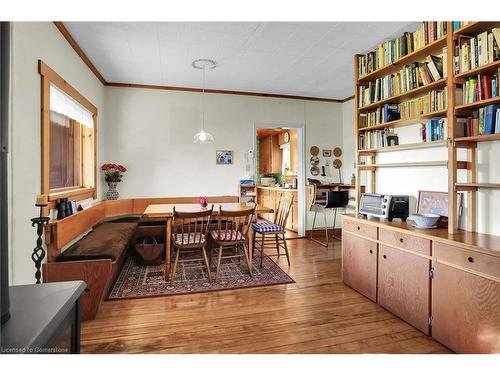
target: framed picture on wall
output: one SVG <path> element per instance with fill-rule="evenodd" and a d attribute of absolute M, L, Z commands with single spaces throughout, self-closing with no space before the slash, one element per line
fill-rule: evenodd
<path fill-rule="evenodd" d="M 223 150 L 216 150 L 216 164 L 219 165 L 228 165 L 233 164 L 233 151 Z"/>
<path fill-rule="evenodd" d="M 332 155 L 332 154 L 331 150 L 327 149 L 323 149 L 322 152 L 323 157 L 331 157 Z"/>

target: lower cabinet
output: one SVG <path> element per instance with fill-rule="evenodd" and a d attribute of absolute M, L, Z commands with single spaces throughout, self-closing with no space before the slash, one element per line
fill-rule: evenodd
<path fill-rule="evenodd" d="M 377 243 L 360 237 L 343 230 L 343 235 L 342 274 L 343 282 L 367 297 L 376 302 L 377 292 Z"/>
<path fill-rule="evenodd" d="M 379 244 L 378 267 L 378 304 L 379 304 L 399 317 L 423 332 L 429 335 L 430 297 L 430 280 L 429 276 L 430 264 L 430 260 L 426 258 L 408 252 L 384 245 Z"/>
<path fill-rule="evenodd" d="M 494 280 L 499 280 L 500 259 L 485 254 L 474 254 L 465 250 L 447 245 L 435 243 L 436 261 L 434 265 L 434 277 L 432 285 L 432 336 L 437 340 L 458 353 L 500 353 L 500 282 Z"/>

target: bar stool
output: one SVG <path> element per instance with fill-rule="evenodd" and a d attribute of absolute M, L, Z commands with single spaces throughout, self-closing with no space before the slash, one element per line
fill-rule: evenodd
<path fill-rule="evenodd" d="M 349 202 L 349 190 L 341 190 L 339 191 L 328 191 L 326 194 L 326 201 L 317 201 L 313 202 L 313 206 L 315 211 L 314 216 L 310 238 L 312 240 L 318 243 L 323 246 L 328 247 L 329 242 L 329 238 L 327 222 L 327 210 L 334 210 L 333 217 L 333 230 L 335 230 L 336 218 L 337 214 L 337 210 L 344 208 L 344 213 Z M 315 222 L 318 210 L 322 210 L 324 214 L 325 232 L 326 238 L 326 242 L 321 241 L 315 238 L 314 237 Z M 340 240 L 340 238 L 334 236 L 332 238 Z"/>

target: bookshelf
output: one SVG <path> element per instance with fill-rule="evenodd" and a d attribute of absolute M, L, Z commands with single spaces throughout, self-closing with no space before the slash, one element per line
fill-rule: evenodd
<path fill-rule="evenodd" d="M 500 22 L 470 22 L 453 31 L 453 22 L 446 22 L 447 34 L 396 60 L 367 74 L 360 76 L 359 62 L 369 55 L 354 55 L 355 89 L 355 120 L 356 158 L 356 181 L 361 181 L 361 173 L 367 173 L 368 180 L 367 191 L 375 191 L 376 171 L 381 168 L 394 168 L 443 167 L 443 173 L 447 173 L 448 181 L 449 209 L 448 232 L 452 234 L 458 232 L 458 219 L 457 194 L 466 194 L 468 211 L 466 219 L 466 230 L 472 232 L 476 232 L 477 210 L 477 191 L 484 189 L 500 189 L 500 183 L 486 181 L 481 183 L 477 181 L 477 142 L 490 142 L 500 140 L 500 134 L 482 134 L 476 129 L 464 135 L 457 136 L 459 126 L 463 126 L 464 117 L 468 119 L 481 108 L 494 104 L 500 104 L 500 92 L 497 97 L 479 96 L 479 100 L 464 104 L 460 102 L 460 89 L 465 90 L 466 81 L 477 76 L 500 74 L 500 58 L 496 58 L 493 53 L 487 62 L 483 61 L 471 69 L 464 71 L 456 71 L 455 64 L 459 64 L 461 49 L 459 42 L 473 38 L 479 39 L 479 34 L 500 27 Z M 441 78 L 430 83 L 419 85 L 415 88 L 387 98 L 366 104 L 360 105 L 360 88 L 368 87 L 369 83 L 398 72 L 406 65 L 426 62 L 428 55 L 442 54 L 445 67 Z M 404 144 L 393 146 L 360 148 L 360 136 L 371 131 L 387 129 L 391 131 L 398 128 L 421 124 L 435 118 L 446 119 L 446 132 L 442 139 Z M 388 104 L 400 107 L 400 103 L 426 95 L 431 95 L 432 91 L 446 89 L 446 108 L 432 111 L 408 118 L 398 119 L 375 125 L 365 125 L 367 113 Z M 424 149 L 434 147 L 447 147 L 448 160 L 413 161 L 397 163 L 377 163 L 377 154 L 385 152 Z M 457 181 L 458 170 L 466 170 L 466 181 Z M 465 149 L 467 154 L 466 160 L 458 159 L 458 149 Z M 356 188 L 356 211 L 361 192 Z"/>

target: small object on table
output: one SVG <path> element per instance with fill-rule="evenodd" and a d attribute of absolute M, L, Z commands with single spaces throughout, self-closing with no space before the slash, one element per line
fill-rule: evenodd
<path fill-rule="evenodd" d="M 41 274 L 40 269 L 44 258 L 46 253 L 43 247 L 43 242 L 42 238 L 44 227 L 49 221 L 50 219 L 49 217 L 43 216 L 43 208 L 47 206 L 48 201 L 46 196 L 38 195 L 36 199 L 36 203 L 35 206 L 40 208 L 39 216 L 31 219 L 32 224 L 33 228 L 36 224 L 37 232 L 37 237 L 36 246 L 33 250 L 32 257 L 31 255 L 32 260 L 35 264 L 36 272 L 35 271 L 36 284 L 40 284 Z"/>
<path fill-rule="evenodd" d="M 205 197 L 200 197 L 198 198 L 198 202 L 203 208 L 204 206 L 204 208 L 208 206 L 208 199 Z"/>

